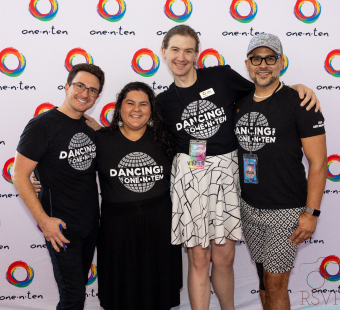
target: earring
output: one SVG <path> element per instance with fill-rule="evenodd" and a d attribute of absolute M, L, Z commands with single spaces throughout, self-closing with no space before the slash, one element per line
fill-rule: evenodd
<path fill-rule="evenodd" d="M 123 122 L 120 115 L 119 116 L 118 126 L 120 127 L 123 126 Z"/>
<path fill-rule="evenodd" d="M 149 127 L 153 127 L 153 123 L 154 124 L 152 119 L 150 118 L 147 123 Z"/>

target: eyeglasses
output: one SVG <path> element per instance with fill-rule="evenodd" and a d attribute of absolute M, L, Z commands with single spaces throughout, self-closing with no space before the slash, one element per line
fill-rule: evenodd
<path fill-rule="evenodd" d="M 76 83 L 71 83 L 71 85 L 73 85 L 75 91 L 78 92 L 82 92 L 87 89 L 88 89 L 89 96 L 93 97 L 97 97 L 100 91 L 94 88 L 90 87 L 89 88 L 84 85 L 84 84 L 78 82 Z"/>
<path fill-rule="evenodd" d="M 264 57 L 254 56 L 253 57 L 249 57 L 250 62 L 251 60 L 252 65 L 257 66 L 261 65 L 262 61 L 265 60 L 265 63 L 268 65 L 275 65 L 277 61 L 277 59 L 281 58 L 281 56 L 268 56 Z"/>

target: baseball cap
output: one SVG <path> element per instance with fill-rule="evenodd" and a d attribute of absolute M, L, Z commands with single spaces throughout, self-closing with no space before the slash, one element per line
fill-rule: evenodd
<path fill-rule="evenodd" d="M 247 52 L 247 56 L 255 49 L 259 47 L 267 47 L 273 50 L 276 54 L 280 56 L 283 54 L 283 50 L 282 45 L 280 39 L 276 36 L 272 34 L 267 33 L 263 33 L 253 37 L 250 41 Z"/>

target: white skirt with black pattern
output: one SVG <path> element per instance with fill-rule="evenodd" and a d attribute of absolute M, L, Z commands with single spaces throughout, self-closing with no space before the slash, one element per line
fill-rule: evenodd
<path fill-rule="evenodd" d="M 237 150 L 226 154 L 214 156 L 207 156 L 204 169 L 189 169 L 189 155 L 181 153 L 177 154 L 173 161 L 171 179 L 172 215 L 172 229 L 171 240 L 172 244 L 183 244 L 187 247 L 192 247 L 200 245 L 204 248 L 209 247 L 210 240 L 214 239 L 216 244 L 224 244 L 227 238 L 233 240 L 240 240 L 242 236 L 241 222 L 240 217 L 240 191 L 239 180 L 238 157 Z"/>

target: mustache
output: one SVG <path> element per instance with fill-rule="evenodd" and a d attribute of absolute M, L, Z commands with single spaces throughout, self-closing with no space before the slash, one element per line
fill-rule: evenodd
<path fill-rule="evenodd" d="M 273 73 L 271 72 L 273 71 L 268 68 L 263 68 L 256 70 L 255 74 L 256 73 L 262 72 L 266 72 Z"/>

